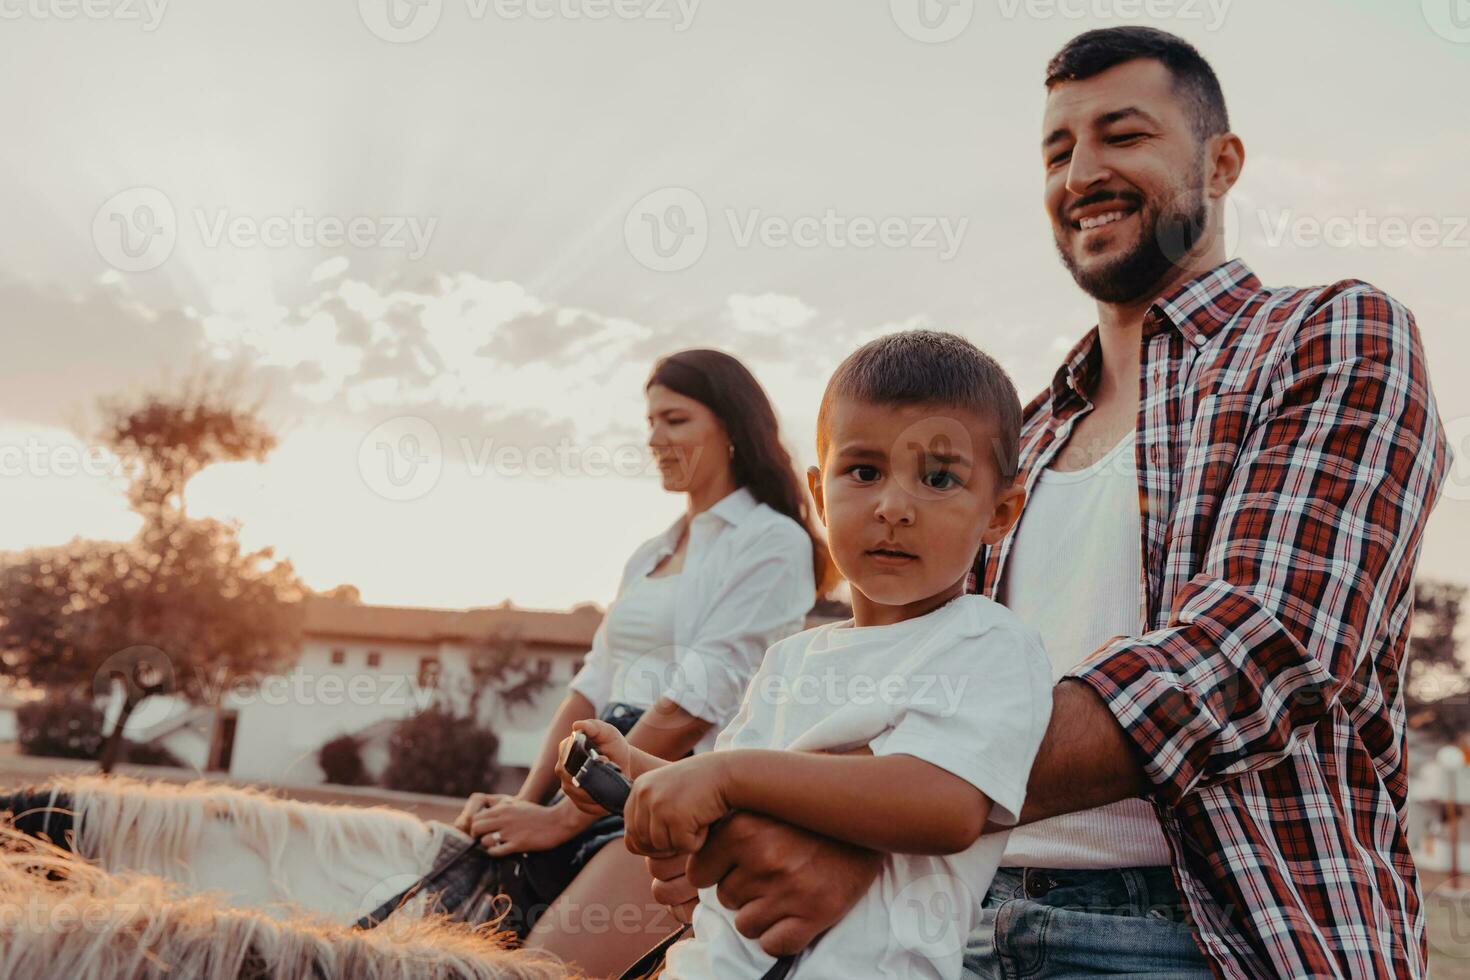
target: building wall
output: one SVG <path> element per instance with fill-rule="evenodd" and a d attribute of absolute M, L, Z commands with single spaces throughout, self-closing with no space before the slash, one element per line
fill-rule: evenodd
<path fill-rule="evenodd" d="M 308 637 L 296 667 L 289 673 L 265 679 L 257 690 L 227 696 L 225 706 L 239 714 L 230 773 L 238 778 L 314 784 L 323 778 L 315 757 L 321 745 L 339 735 L 357 733 L 377 723 L 405 718 L 431 705 L 436 690 L 420 684 L 422 661 L 432 658 L 439 662 L 439 686 L 461 693 L 466 676 L 466 649 L 460 644 Z M 551 664 L 551 686 L 531 705 L 511 710 L 490 703 L 485 722 L 501 736 L 500 764 L 519 767 L 529 764 L 571 677 L 581 662 L 582 651 L 532 646 L 526 652 L 529 659 L 547 658 Z M 377 666 L 369 666 L 369 654 L 377 653 Z M 333 651 L 340 651 L 341 663 L 333 663 Z"/>

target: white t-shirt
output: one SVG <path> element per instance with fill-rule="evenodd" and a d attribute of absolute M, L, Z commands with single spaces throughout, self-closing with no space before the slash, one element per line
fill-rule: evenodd
<path fill-rule="evenodd" d="M 614 649 L 610 627 L 623 615 L 617 608 L 627 592 L 676 549 L 687 519 L 681 517 L 660 534 L 642 543 L 625 564 L 616 599 L 597 631 L 581 668 L 570 683 L 570 689 L 584 695 L 598 714 L 614 699 L 615 690 L 661 690 L 644 707 L 663 697 L 711 725 L 694 749 L 699 753 L 712 748 L 717 734 L 737 712 L 741 698 L 769 645 L 800 630 L 816 598 L 811 539 L 801 524 L 759 501 L 743 486 L 688 521 L 687 551 L 680 574 L 672 577 L 671 638 L 655 647 Z"/>
<path fill-rule="evenodd" d="M 991 821 L 1013 825 L 1023 805 L 1029 770 L 1046 729 L 1051 710 L 1051 667 L 1037 634 L 1001 605 L 979 595 L 965 595 L 926 615 L 892 625 L 856 628 L 851 620 L 819 626 L 773 644 L 749 688 L 739 713 L 718 738 L 715 749 L 845 750 L 868 744 L 876 755 L 907 754 L 932 763 L 976 786 L 992 800 Z M 1007 831 L 984 836 L 962 853 L 940 856 L 892 854 L 867 895 L 797 961 L 792 975 L 801 978 L 960 977 L 965 939 L 977 924 L 983 900 L 1002 853 Z M 713 889 L 703 889 L 693 919 L 695 935 L 669 950 L 665 976 L 679 980 L 736 980 L 761 977 L 775 961 L 734 929 L 734 914 L 720 905 Z"/>
<path fill-rule="evenodd" d="M 1040 631 L 1057 680 L 1115 636 L 1137 636 L 1143 632 L 1140 513 L 1133 432 L 1085 470 L 1063 472 L 1047 469 L 1039 473 L 1021 518 L 999 595 L 1015 614 Z M 1112 868 L 1166 865 L 1172 861 L 1157 815 L 1149 802 L 1136 798 L 1031 823 L 1011 832 L 1003 860 L 1003 867 Z"/>

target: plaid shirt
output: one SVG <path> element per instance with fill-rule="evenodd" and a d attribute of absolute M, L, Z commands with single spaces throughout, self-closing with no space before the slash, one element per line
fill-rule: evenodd
<path fill-rule="evenodd" d="M 1420 889 L 1405 833 L 1405 716 L 1400 681 L 1412 606 L 1412 575 L 1425 522 L 1448 469 L 1448 448 L 1428 382 L 1419 335 L 1409 310 L 1363 281 L 1349 280 L 1324 287 L 1267 289 L 1236 259 L 1156 300 L 1143 323 L 1136 449 L 1142 529 L 1144 635 L 1113 639 L 1068 674 L 1094 688 L 1136 745 L 1200 946 L 1220 977 L 1423 977 L 1428 953 Z M 1076 345 L 1050 386 L 1025 409 L 1020 451 L 1020 474 L 1029 491 L 1088 410 L 1101 359 L 1095 328 Z M 980 554 L 981 592 L 994 598 L 1015 534 Z"/>

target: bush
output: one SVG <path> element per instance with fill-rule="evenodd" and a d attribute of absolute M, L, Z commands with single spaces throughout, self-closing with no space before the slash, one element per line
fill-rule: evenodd
<path fill-rule="evenodd" d="M 102 727 L 104 719 L 103 712 L 87 699 L 75 697 L 57 697 L 24 704 L 17 709 L 18 740 L 21 752 L 27 755 L 96 760 L 103 742 Z"/>
<path fill-rule="evenodd" d="M 105 740 L 102 730 L 105 719 L 104 713 L 90 700 L 83 697 L 52 697 L 21 705 L 17 710 L 18 740 L 21 752 L 26 755 L 91 760 L 97 760 Z M 159 744 L 125 741 L 119 762 L 134 764 L 190 768 L 167 748 Z"/>
<path fill-rule="evenodd" d="M 318 762 L 328 783 L 353 786 L 371 784 L 372 780 L 365 768 L 361 752 L 361 742 L 356 737 L 344 734 L 323 744 L 318 751 Z"/>
<path fill-rule="evenodd" d="M 389 737 L 389 760 L 383 779 L 384 786 L 396 790 L 461 797 L 490 788 L 496 781 L 498 740 L 495 734 L 437 704 L 399 723 Z"/>

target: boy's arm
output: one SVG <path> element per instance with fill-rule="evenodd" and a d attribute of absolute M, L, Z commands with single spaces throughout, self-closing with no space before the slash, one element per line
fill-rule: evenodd
<path fill-rule="evenodd" d="M 969 782 L 937 766 L 909 755 L 844 755 L 741 748 L 720 753 L 725 771 L 726 798 L 730 809 L 760 813 L 856 845 L 893 853 L 948 854 L 965 850 L 980 834 L 992 807 L 989 798 Z"/>

